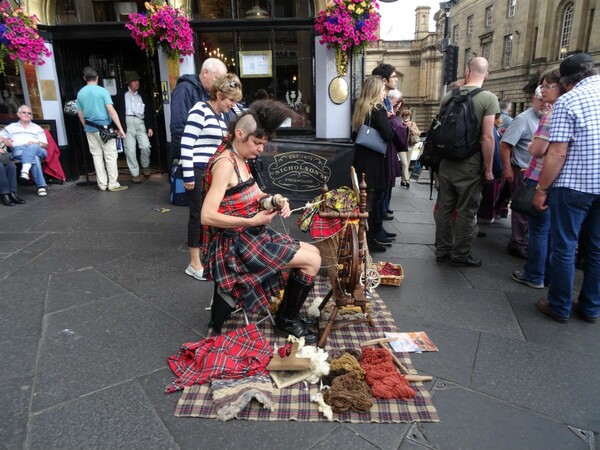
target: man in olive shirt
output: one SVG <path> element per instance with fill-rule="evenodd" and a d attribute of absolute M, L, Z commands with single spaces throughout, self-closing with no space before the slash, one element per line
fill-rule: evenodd
<path fill-rule="evenodd" d="M 476 216 L 482 196 L 483 181 L 491 182 L 494 178 L 492 171 L 494 146 L 494 124 L 495 116 L 500 110 L 497 97 L 490 92 L 483 90 L 472 97 L 475 113 L 478 119 L 481 141 L 481 150 L 461 161 L 442 159 L 439 168 L 439 177 L 440 183 L 437 201 L 438 209 L 436 217 L 436 260 L 440 262 L 451 261 L 452 265 L 466 267 L 480 267 L 482 262 L 471 255 L 471 249 L 477 235 Z M 481 87 L 488 75 L 488 61 L 481 56 L 470 60 L 465 72 L 465 83 L 460 89 L 461 94 L 465 95 L 470 91 Z M 442 106 L 450 99 L 452 93 L 448 93 L 442 100 Z M 454 210 L 457 210 L 456 222 L 452 224 Z"/>

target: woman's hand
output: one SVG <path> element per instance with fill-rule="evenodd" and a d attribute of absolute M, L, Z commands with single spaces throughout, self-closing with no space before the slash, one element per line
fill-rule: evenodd
<path fill-rule="evenodd" d="M 259 226 L 263 225 L 270 224 L 278 211 L 274 210 L 261 210 L 254 216 L 250 220 L 250 226 Z"/>
<path fill-rule="evenodd" d="M 291 212 L 288 199 L 286 198 L 284 198 L 284 202 L 282 207 L 280 211 L 279 211 L 282 217 L 282 218 L 286 218 L 290 216 L 291 214 Z"/>
<path fill-rule="evenodd" d="M 185 191 L 190 191 L 194 189 L 195 185 L 195 182 L 186 182 L 185 184 L 184 182 L 184 188 L 187 190 Z"/>

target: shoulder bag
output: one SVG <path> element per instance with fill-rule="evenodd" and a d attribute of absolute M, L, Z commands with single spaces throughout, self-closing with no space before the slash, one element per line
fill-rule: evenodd
<path fill-rule="evenodd" d="M 355 141 L 355 143 L 365 147 L 378 153 L 386 156 L 388 143 L 385 141 L 383 139 L 378 131 L 370 126 L 371 119 L 371 115 L 369 113 L 369 120 L 367 124 L 362 124 L 359 129 Z"/>
<path fill-rule="evenodd" d="M 517 191 L 511 200 L 511 209 L 517 212 L 530 216 L 538 216 L 542 212 L 535 208 L 533 204 L 533 200 L 536 192 L 535 186 L 530 185 L 526 183 L 522 183 Z"/>

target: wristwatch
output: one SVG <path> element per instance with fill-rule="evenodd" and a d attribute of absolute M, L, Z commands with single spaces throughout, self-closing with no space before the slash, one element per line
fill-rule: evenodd
<path fill-rule="evenodd" d="M 538 183 L 535 188 L 536 191 L 547 192 L 548 190 L 548 188 L 542 188 L 539 183 Z"/>

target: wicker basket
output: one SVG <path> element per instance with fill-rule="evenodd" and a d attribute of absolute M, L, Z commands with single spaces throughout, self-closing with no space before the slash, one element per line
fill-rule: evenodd
<path fill-rule="evenodd" d="M 381 275 L 381 278 L 380 284 L 385 285 L 400 286 L 404 278 L 404 274 L 402 266 L 399 264 L 394 264 L 390 263 L 393 267 L 399 271 L 400 275 L 394 276 L 396 275 Z M 376 270 L 381 274 L 381 271 L 386 264 L 386 262 L 377 262 L 375 266 Z"/>

